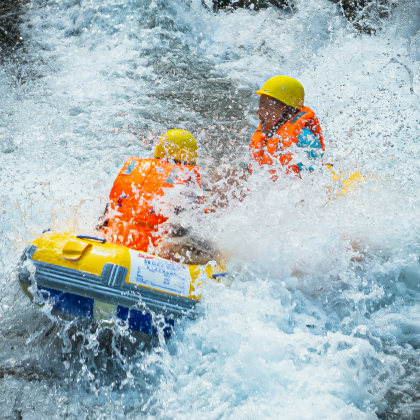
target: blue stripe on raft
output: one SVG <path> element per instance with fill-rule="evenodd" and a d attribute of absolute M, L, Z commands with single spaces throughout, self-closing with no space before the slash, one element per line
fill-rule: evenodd
<path fill-rule="evenodd" d="M 43 287 L 38 287 L 39 290 L 45 300 L 51 300 L 53 303 L 53 311 L 61 313 L 77 318 L 93 318 L 93 305 L 94 301 L 93 299 L 69 293 Z"/>
<path fill-rule="evenodd" d="M 62 314 L 76 318 L 86 318 L 93 319 L 93 315 L 94 299 L 83 297 L 75 294 L 59 291 L 44 287 L 37 287 L 45 301 L 50 301 L 53 306 L 53 314 Z M 156 327 L 152 325 L 152 314 L 147 313 L 117 305 L 117 317 L 123 321 L 128 321 L 128 325 L 129 329 L 151 335 L 157 335 L 157 331 Z M 164 337 L 168 339 L 171 335 L 174 324 L 174 319 L 165 318 L 166 325 L 163 329 Z"/>
<path fill-rule="evenodd" d="M 133 330 L 145 333 L 151 335 L 156 335 L 157 331 L 152 325 L 152 317 L 150 313 L 143 314 L 142 312 L 121 306 L 117 306 L 117 317 L 124 321 L 128 321 L 129 328 Z"/>
<path fill-rule="evenodd" d="M 124 321 L 128 321 L 129 329 L 151 335 L 157 335 L 157 329 L 152 324 L 152 317 L 150 313 L 145 313 L 138 311 L 134 309 L 129 309 L 122 306 L 117 306 L 117 317 Z M 171 337 L 172 328 L 174 325 L 174 320 L 172 319 L 165 318 L 165 323 L 166 325 L 163 329 L 164 337 L 167 338 Z"/>

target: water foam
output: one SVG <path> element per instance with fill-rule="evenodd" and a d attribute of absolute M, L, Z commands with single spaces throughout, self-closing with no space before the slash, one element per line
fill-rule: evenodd
<path fill-rule="evenodd" d="M 416 41 L 419 25 L 413 2 L 402 2 L 376 36 L 360 35 L 347 25 L 336 6 L 324 0 L 300 1 L 294 13 L 272 9 L 213 15 L 202 8 L 200 2 L 132 2 L 32 3 L 24 30 L 31 43 L 33 64 L 23 65 L 19 74 L 5 72 L 0 87 L 3 99 L 2 137 L 8 139 L 7 153 L 2 154 L 1 195 L 3 212 L 1 217 L 2 335 L 4 408 L 6 415 L 27 418 L 45 416 L 136 418 L 147 416 L 162 418 L 355 418 L 413 418 L 418 409 L 412 390 L 417 388 L 419 255 L 416 187 L 418 180 L 418 74 Z M 316 110 L 327 137 L 326 161 L 333 163 L 335 171 L 360 171 L 366 182 L 347 195 L 337 197 L 340 184 L 333 184 L 328 173 L 305 173 L 301 181 L 282 179 L 274 184 L 261 174 L 248 181 L 249 195 L 241 202 L 235 201 L 230 208 L 194 220 L 197 228 L 221 246 L 230 259 L 231 276 L 223 283 L 203 286 L 203 317 L 177 324 L 174 337 L 149 348 L 138 339 L 130 356 L 121 348 L 130 343 L 122 329 L 112 329 L 111 349 L 99 349 L 99 332 L 74 329 L 73 324 L 52 322 L 29 304 L 9 275 L 23 247 L 48 224 L 57 230 L 92 230 L 119 165 L 131 154 L 146 156 L 157 133 L 175 123 L 193 130 L 201 141 L 202 165 L 207 177 L 222 154 L 229 160 L 246 160 L 246 149 L 237 133 L 245 125 L 254 128 L 256 100 L 250 93 L 267 78 L 282 72 L 299 78 L 306 88 L 308 105 Z M 188 82 L 200 96 L 183 89 Z M 101 374 L 96 363 L 108 362 Z M 226 113 L 217 113 L 216 101 Z M 74 336 L 69 347 L 69 329 Z"/>

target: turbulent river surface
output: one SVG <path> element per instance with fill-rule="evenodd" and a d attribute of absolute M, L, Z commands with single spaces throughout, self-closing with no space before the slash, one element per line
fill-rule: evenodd
<path fill-rule="evenodd" d="M 325 0 L 297 0 L 294 8 L 211 12 L 200 0 L 34 0 L 22 6 L 20 31 L 25 47 L 0 66 L 0 417 L 6 419 L 146 419 L 413 419 L 420 417 L 420 140 L 419 129 L 420 62 L 419 1 L 378 2 L 368 7 L 388 7 L 387 14 L 370 15 L 376 29 L 370 34 L 360 32 L 344 18 L 340 6 Z M 22 250 L 45 229 L 93 233 L 97 217 L 102 213 L 113 179 L 127 156 L 149 156 L 154 142 L 163 131 L 176 127 L 189 129 L 200 141 L 200 165 L 207 185 L 214 168 L 221 163 L 239 164 L 247 158 L 247 142 L 257 124 L 255 113 L 259 97 L 253 93 L 267 78 L 282 73 L 298 78 L 306 88 L 306 102 L 320 117 L 326 140 L 325 162 L 333 163 L 335 173 L 359 172 L 364 180 L 344 196 L 341 181 L 333 181 L 327 169 L 303 174 L 302 180 L 281 179 L 275 184 L 258 172 L 248 182 L 246 199 L 214 213 L 192 219 L 198 228 L 230 257 L 228 278 L 222 283 L 204 285 L 198 318 L 179 322 L 170 341 L 159 337 L 151 341 L 132 335 L 122 326 L 84 325 L 56 320 L 47 309 L 33 306 L 18 288 L 15 271 Z"/>

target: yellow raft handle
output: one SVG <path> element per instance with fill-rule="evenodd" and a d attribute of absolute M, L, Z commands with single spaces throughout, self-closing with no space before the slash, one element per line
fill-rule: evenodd
<path fill-rule="evenodd" d="M 92 244 L 75 240 L 70 238 L 66 243 L 62 251 L 62 258 L 71 261 L 75 262 L 80 260 L 85 251 L 92 248 Z"/>

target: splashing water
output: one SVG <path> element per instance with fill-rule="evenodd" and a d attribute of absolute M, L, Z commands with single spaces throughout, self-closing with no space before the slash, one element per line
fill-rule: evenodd
<path fill-rule="evenodd" d="M 0 226 L 1 341 L 1 409 L 3 418 L 180 418 L 413 419 L 419 415 L 420 282 L 419 201 L 419 98 L 420 20 L 418 2 L 405 0 L 393 5 L 374 36 L 359 33 L 343 18 L 339 7 L 326 0 L 296 1 L 296 8 L 212 14 L 198 1 L 36 1 L 27 4 L 21 30 L 27 50 L 21 61 L 0 68 L 1 211 Z M 130 334 L 123 325 L 105 323 L 82 325 L 59 319 L 32 305 L 19 289 L 13 272 L 23 248 L 44 229 L 92 231 L 118 169 L 129 155 L 148 156 L 158 135 L 171 127 L 186 127 L 200 140 L 200 164 L 206 184 L 216 164 L 247 160 L 246 142 L 257 124 L 255 113 L 257 98 L 253 93 L 268 77 L 282 73 L 297 77 L 306 88 L 306 103 L 316 111 L 325 132 L 327 152 L 324 158 L 336 173 L 360 172 L 365 182 L 345 195 L 327 170 L 304 173 L 301 181 L 281 177 L 275 184 L 258 171 L 246 184 L 247 196 L 242 202 L 233 198 L 230 207 L 206 215 L 186 214 L 194 228 L 228 254 L 230 276 L 224 282 L 202 286 L 201 315 L 196 319 L 177 323 L 173 337 L 165 343 L 162 334 L 154 340 Z"/>

